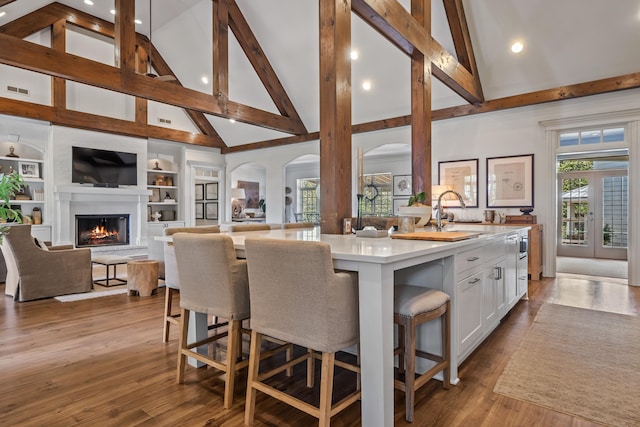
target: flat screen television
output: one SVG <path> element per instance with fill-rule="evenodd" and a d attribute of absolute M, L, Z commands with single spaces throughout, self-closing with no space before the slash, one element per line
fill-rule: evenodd
<path fill-rule="evenodd" d="M 115 187 L 121 185 L 137 185 L 137 154 L 110 150 L 105 150 L 72 146 L 72 183 L 93 184 L 96 186 Z"/>

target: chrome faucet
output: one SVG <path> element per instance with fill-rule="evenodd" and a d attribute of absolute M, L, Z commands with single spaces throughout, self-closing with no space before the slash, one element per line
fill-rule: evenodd
<path fill-rule="evenodd" d="M 457 192 L 452 190 L 447 190 L 440 194 L 438 200 L 436 216 L 437 223 L 436 228 L 437 231 L 442 231 L 442 222 L 441 213 L 442 215 L 441 201 L 443 196 L 449 193 L 453 194 L 457 197 L 460 202 L 462 208 L 465 208 L 466 206 L 461 195 Z"/>

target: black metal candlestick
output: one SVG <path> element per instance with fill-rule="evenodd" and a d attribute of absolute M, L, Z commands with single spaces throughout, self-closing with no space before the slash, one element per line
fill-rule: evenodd
<path fill-rule="evenodd" d="M 363 198 L 363 194 L 357 194 L 357 217 L 356 230 L 362 230 L 362 220 L 361 203 Z"/>

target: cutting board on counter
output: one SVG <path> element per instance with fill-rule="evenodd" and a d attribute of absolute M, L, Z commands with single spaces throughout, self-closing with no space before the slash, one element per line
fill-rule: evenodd
<path fill-rule="evenodd" d="M 439 241 L 457 241 L 477 237 L 480 233 L 456 231 L 445 231 L 441 232 L 431 231 L 416 232 L 399 234 L 400 233 L 392 234 L 389 237 L 396 239 L 420 240 Z"/>

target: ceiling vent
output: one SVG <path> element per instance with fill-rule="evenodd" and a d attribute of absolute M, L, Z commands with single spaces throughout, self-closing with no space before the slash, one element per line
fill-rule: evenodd
<path fill-rule="evenodd" d="M 7 92 L 14 93 L 22 95 L 29 96 L 30 92 L 28 89 L 21 88 L 13 86 L 7 86 Z"/>
<path fill-rule="evenodd" d="M 172 123 L 171 119 L 159 118 L 158 117 L 158 122 L 162 124 L 170 124 Z"/>

